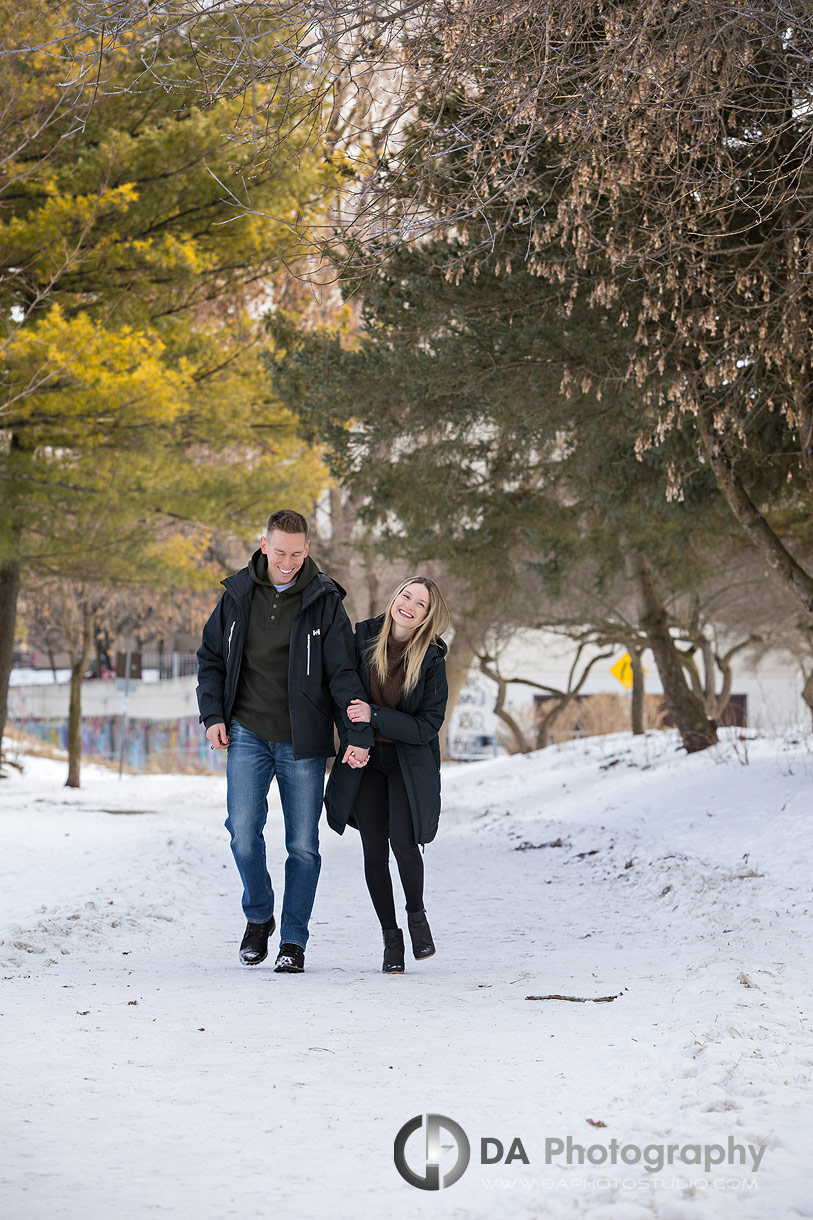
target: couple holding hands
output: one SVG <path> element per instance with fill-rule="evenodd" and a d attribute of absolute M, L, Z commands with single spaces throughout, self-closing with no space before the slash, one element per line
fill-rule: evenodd
<path fill-rule="evenodd" d="M 266 960 L 268 939 L 276 927 L 274 893 L 266 863 L 264 832 L 270 783 L 276 775 L 282 807 L 287 855 L 276 972 L 301 974 L 320 866 L 318 826 L 323 800 L 330 827 L 340 834 L 350 824 L 361 836 L 366 884 L 384 935 L 384 973 L 404 973 L 404 938 L 397 919 L 388 859 L 391 845 L 406 899 L 407 926 L 416 960 L 436 952 L 424 909 L 422 845 L 435 838 L 440 810 L 440 757 L 438 735 L 446 710 L 445 643 L 440 636 L 450 622 L 445 602 L 433 579 L 418 575 L 400 583 L 383 614 L 356 624 L 355 639 L 342 600 L 346 592 L 310 558 L 307 519 L 290 509 L 273 513 L 247 567 L 223 581 L 224 593 L 205 626 L 200 648 L 197 694 L 201 720 L 213 749 L 227 749 L 227 827 L 243 887 L 242 906 L 247 922 L 239 959 L 248 966 Z M 325 763 L 334 750 L 334 718 L 342 743 L 324 791 Z"/>

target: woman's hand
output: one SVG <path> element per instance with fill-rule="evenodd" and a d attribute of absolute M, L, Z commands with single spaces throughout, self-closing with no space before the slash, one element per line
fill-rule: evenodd
<path fill-rule="evenodd" d="M 348 717 L 352 723 L 370 723 L 371 719 L 371 705 L 359 699 L 354 699 L 348 706 L 346 710 Z"/>
<path fill-rule="evenodd" d="M 355 770 L 366 765 L 369 758 L 369 750 L 365 748 L 348 746 L 341 761 Z"/>

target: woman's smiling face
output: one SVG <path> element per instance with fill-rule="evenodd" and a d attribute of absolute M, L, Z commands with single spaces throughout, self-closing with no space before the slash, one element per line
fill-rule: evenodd
<path fill-rule="evenodd" d="M 394 625 L 397 629 L 396 638 L 403 638 L 414 631 L 425 619 L 430 609 L 430 597 L 428 589 L 421 583 L 410 583 L 396 596 L 391 609 L 391 618 Z"/>

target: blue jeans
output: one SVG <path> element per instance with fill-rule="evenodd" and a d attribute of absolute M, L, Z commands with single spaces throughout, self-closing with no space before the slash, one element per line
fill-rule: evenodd
<path fill-rule="evenodd" d="M 242 906 L 247 920 L 254 923 L 267 922 L 274 913 L 274 893 L 266 864 L 266 849 L 263 833 L 268 811 L 267 796 L 272 780 L 276 774 L 283 812 L 286 852 L 285 881 L 280 930 L 281 942 L 290 942 L 305 947 L 308 939 L 308 927 L 321 865 L 319 852 L 318 825 L 323 800 L 325 758 L 294 759 L 292 743 L 269 742 L 233 720 L 229 727 L 230 742 L 227 759 L 227 819 L 225 824 L 231 835 L 231 847 L 244 888 Z"/>

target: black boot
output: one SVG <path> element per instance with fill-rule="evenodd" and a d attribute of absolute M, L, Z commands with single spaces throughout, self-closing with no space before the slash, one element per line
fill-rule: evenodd
<path fill-rule="evenodd" d="M 408 925 L 414 957 L 418 960 L 430 957 L 436 952 L 425 911 L 411 913 L 407 911 Z"/>
<path fill-rule="evenodd" d="M 269 937 L 276 927 L 273 915 L 270 920 L 263 923 L 256 923 L 248 922 L 240 947 L 239 956 L 242 964 L 253 965 L 261 963 L 267 956 L 267 944 Z"/>
<path fill-rule="evenodd" d="M 302 973 L 304 969 L 304 947 L 292 942 L 285 942 L 280 944 L 280 948 L 273 971 L 280 973 Z"/>
<path fill-rule="evenodd" d="M 405 968 L 404 961 L 404 943 L 403 934 L 400 929 L 383 929 L 384 952 L 382 972 L 387 973 L 403 973 Z"/>

